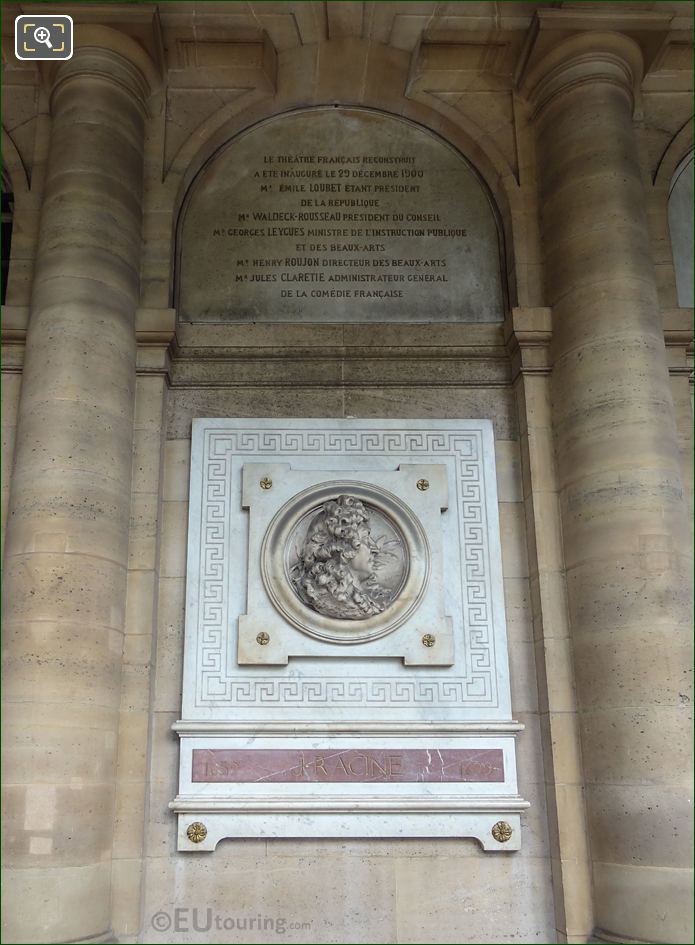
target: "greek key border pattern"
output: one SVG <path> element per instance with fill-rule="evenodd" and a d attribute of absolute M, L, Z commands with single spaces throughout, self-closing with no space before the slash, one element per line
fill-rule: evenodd
<path fill-rule="evenodd" d="M 498 706 L 491 602 L 492 596 L 482 460 L 482 434 L 478 431 L 347 430 L 343 431 L 287 430 L 206 430 L 204 437 L 198 623 L 196 704 L 202 707 L 241 706 L 277 708 L 279 704 L 310 708 L 326 704 L 388 706 L 401 709 L 413 705 L 442 706 L 465 705 Z M 370 677 L 346 680 L 320 676 L 288 679 L 232 675 L 228 662 L 232 657 L 226 581 L 229 568 L 226 563 L 231 492 L 231 457 L 241 454 L 253 457 L 271 455 L 289 459 L 297 453 L 333 454 L 454 455 L 457 466 L 458 503 L 463 552 L 463 586 L 466 677 L 419 677 L 408 681 L 397 677 Z"/>

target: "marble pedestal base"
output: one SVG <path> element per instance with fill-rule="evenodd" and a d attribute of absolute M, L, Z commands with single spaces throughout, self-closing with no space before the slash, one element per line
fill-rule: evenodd
<path fill-rule="evenodd" d="M 501 811 L 480 799 L 480 812 L 450 810 L 447 806 L 443 811 L 402 808 L 397 814 L 389 811 L 364 813 L 354 805 L 330 812 L 283 810 L 279 813 L 266 809 L 244 813 L 224 813 L 195 810 L 192 814 L 179 814 L 178 851 L 213 851 L 220 840 L 227 838 L 341 838 L 347 836 L 359 838 L 468 838 L 477 840 L 484 851 L 513 852 L 521 849 L 519 812 L 510 813 L 508 802 Z M 188 838 L 187 831 L 196 823 L 204 823 L 207 833 L 203 841 L 195 844 Z M 508 841 L 496 840 L 493 831 L 498 825 L 502 829 L 508 827 L 511 832 Z"/>

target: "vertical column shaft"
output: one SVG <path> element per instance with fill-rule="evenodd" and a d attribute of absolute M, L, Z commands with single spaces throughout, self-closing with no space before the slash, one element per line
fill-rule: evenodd
<path fill-rule="evenodd" d="M 7 868 L 5 921 L 7 941 L 48 942 L 99 940 L 109 936 L 111 849 L 129 518 L 135 363 L 134 321 L 139 285 L 146 80 L 140 70 L 122 54 L 97 45 L 86 45 L 58 69 L 52 95 L 52 131 L 19 412 L 14 472 L 9 506 L 4 597 L 4 697 Z"/>
<path fill-rule="evenodd" d="M 597 941 L 690 942 L 690 854 L 688 788 L 688 674 L 691 664 L 690 557 L 674 420 L 632 117 L 632 86 L 639 69 L 637 48 L 626 37 L 586 35 L 555 49 L 536 87 L 536 124 L 547 301 L 553 308 L 553 409 L 565 554 L 594 886 Z"/>

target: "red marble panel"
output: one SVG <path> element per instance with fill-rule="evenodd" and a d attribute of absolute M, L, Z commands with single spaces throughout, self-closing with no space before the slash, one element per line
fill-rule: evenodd
<path fill-rule="evenodd" d="M 307 749 L 193 749 L 192 778 L 193 782 L 238 782 L 255 783 L 278 782 L 374 782 L 504 782 L 503 753 L 501 749 L 338 749 Z"/>

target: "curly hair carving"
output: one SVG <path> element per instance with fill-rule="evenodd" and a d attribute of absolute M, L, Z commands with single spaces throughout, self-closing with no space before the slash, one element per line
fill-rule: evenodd
<path fill-rule="evenodd" d="M 360 582 L 351 566 L 351 562 L 367 539 L 363 533 L 369 529 L 369 513 L 361 501 L 350 495 L 339 495 L 337 499 L 326 502 L 310 524 L 302 549 L 298 553 L 297 575 L 294 582 L 300 597 L 318 613 L 340 619 L 362 619 L 383 612 L 387 604 L 385 589 L 378 584 L 373 574 Z"/>

